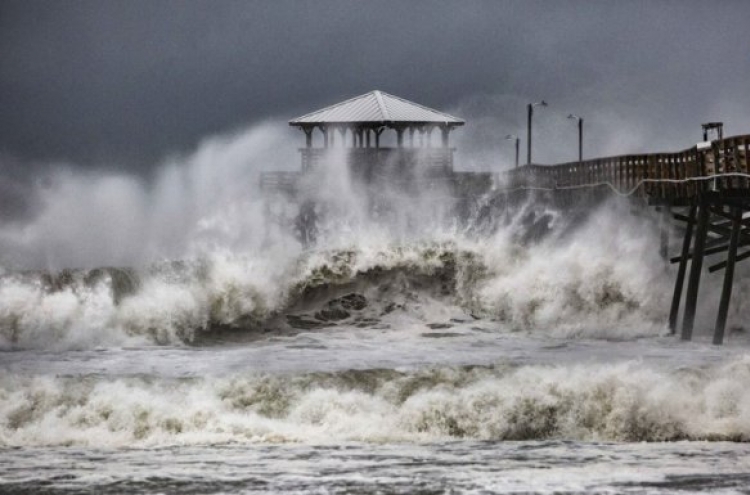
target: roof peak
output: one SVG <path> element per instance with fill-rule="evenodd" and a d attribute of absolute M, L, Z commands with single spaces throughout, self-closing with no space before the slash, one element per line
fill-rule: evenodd
<path fill-rule="evenodd" d="M 382 125 L 405 124 L 439 124 L 455 126 L 463 125 L 464 121 L 450 115 L 390 94 L 380 90 L 374 90 L 291 120 L 290 125 L 299 126 L 329 124 L 358 124 L 377 123 Z"/>

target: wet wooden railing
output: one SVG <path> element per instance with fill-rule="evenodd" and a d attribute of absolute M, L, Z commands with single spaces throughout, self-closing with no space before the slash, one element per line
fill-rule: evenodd
<path fill-rule="evenodd" d="M 508 189 L 524 189 L 571 190 L 595 187 L 605 187 L 624 195 L 633 195 L 659 201 L 678 203 L 689 201 L 709 181 L 713 189 L 747 189 L 750 185 L 750 135 L 742 135 L 714 141 L 702 149 L 697 146 L 678 152 L 614 156 L 548 166 L 540 165 L 528 165 L 509 171 L 506 176 Z M 697 180 L 705 177 L 716 177 L 712 180 Z"/>
<path fill-rule="evenodd" d="M 272 172 L 262 172 L 260 176 L 260 188 L 262 191 L 285 194 L 293 197 L 297 192 L 299 178 L 300 176 L 300 172 L 292 171 L 274 171 Z"/>

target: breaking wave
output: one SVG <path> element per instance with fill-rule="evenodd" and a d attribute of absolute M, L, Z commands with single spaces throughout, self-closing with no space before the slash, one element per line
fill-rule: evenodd
<path fill-rule="evenodd" d="M 371 370 L 293 375 L 256 375 L 157 381 L 146 377 L 104 378 L 0 375 L 0 446 L 56 445 L 104 447 L 221 443 L 280 442 L 325 443 L 347 441 L 382 442 L 420 442 L 456 439 L 501 440 L 572 439 L 601 441 L 750 440 L 750 358 L 746 357 L 708 369 L 659 370 L 634 362 L 606 365 L 495 367 L 442 367 L 410 371 Z"/>
<path fill-rule="evenodd" d="M 192 261 L 164 263 L 143 270 L 108 268 L 92 270 L 67 270 L 54 274 L 38 272 L 10 273 L 0 277 L 0 344 L 6 348 L 89 348 L 105 345 L 200 343 L 218 334 L 250 337 L 262 331 L 287 331 L 373 322 L 392 312 L 404 312 L 431 322 L 430 308 L 451 308 L 457 314 L 496 321 L 500 330 L 552 332 L 558 335 L 619 337 L 655 335 L 662 331 L 670 277 L 646 228 L 608 222 L 611 213 L 604 211 L 572 234 L 552 236 L 537 244 L 519 243 L 512 226 L 480 239 L 456 235 L 433 241 L 365 241 L 283 257 L 269 251 L 243 255 L 217 250 Z"/>

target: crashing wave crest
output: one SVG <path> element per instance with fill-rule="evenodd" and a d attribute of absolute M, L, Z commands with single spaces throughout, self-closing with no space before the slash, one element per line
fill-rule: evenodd
<path fill-rule="evenodd" d="M 515 330 L 556 331 L 570 335 L 612 329 L 641 335 L 658 333 L 663 317 L 663 301 L 653 289 L 654 283 L 663 283 L 667 274 L 625 259 L 613 259 L 611 255 L 594 257 L 574 241 L 561 245 L 521 246 L 498 235 L 492 240 L 396 243 L 305 252 L 301 257 L 270 262 L 270 257 L 215 253 L 193 262 L 165 263 L 140 272 L 115 268 L 86 271 L 66 271 L 53 275 L 45 273 L 8 274 L 0 279 L 0 335 L 4 347 L 41 348 L 89 348 L 102 345 L 198 343 L 218 332 L 255 335 L 261 330 L 286 330 L 372 322 L 392 311 L 418 312 L 425 301 L 456 308 L 468 316 L 495 320 L 499 327 Z M 638 257 L 643 246 L 627 247 L 630 257 Z"/>

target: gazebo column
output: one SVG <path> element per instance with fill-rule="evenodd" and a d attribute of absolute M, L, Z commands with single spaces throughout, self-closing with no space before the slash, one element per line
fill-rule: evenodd
<path fill-rule="evenodd" d="M 312 136 L 314 129 L 314 127 L 303 127 L 303 130 L 305 134 L 306 138 L 306 145 L 307 149 L 312 148 Z"/>
<path fill-rule="evenodd" d="M 346 136 L 347 128 L 345 127 L 339 127 L 338 129 L 341 136 L 342 143 L 341 145 L 344 149 L 346 146 Z"/>
<path fill-rule="evenodd" d="M 320 130 L 323 135 L 323 147 L 328 149 L 329 145 L 329 134 L 327 126 L 321 124 L 320 129 Z"/>
<path fill-rule="evenodd" d="M 376 148 L 380 148 L 380 135 L 384 132 L 385 128 L 386 127 L 381 127 L 373 132 L 375 132 L 375 144 Z"/>
<path fill-rule="evenodd" d="M 403 137 L 405 129 L 401 127 L 399 127 L 395 129 L 397 134 L 397 147 L 399 148 L 403 148 Z"/>
<path fill-rule="evenodd" d="M 371 128 L 370 130 L 369 128 L 365 130 L 366 136 L 366 147 L 369 148 L 371 147 Z"/>
<path fill-rule="evenodd" d="M 414 136 L 415 130 L 412 126 L 411 128 L 410 126 L 409 131 L 410 147 L 414 148 Z"/>
<path fill-rule="evenodd" d="M 432 147 L 432 137 L 435 126 L 431 125 L 426 126 L 427 147 Z"/>
<path fill-rule="evenodd" d="M 441 130 L 442 146 L 446 149 L 449 145 L 449 134 L 450 130 L 449 126 L 441 126 Z"/>

